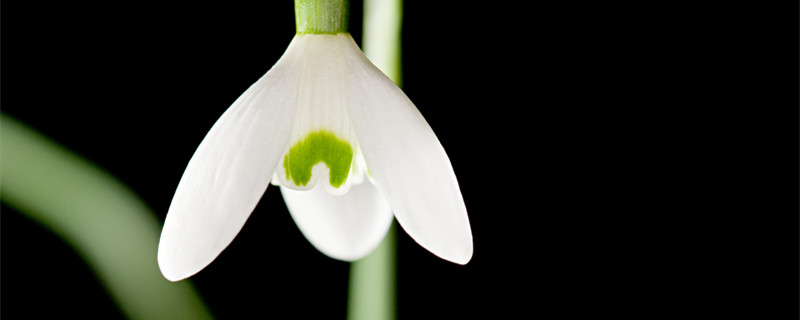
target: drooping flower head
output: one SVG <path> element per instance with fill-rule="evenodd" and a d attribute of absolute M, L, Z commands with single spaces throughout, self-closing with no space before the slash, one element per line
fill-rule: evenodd
<path fill-rule="evenodd" d="M 384 237 L 394 216 L 408 234 L 422 246 L 443 259 L 464 265 L 472 256 L 472 237 L 465 206 L 449 159 L 427 122 L 401 90 L 365 57 L 346 29 L 346 4 L 342 1 L 296 1 L 297 33 L 284 54 L 268 72 L 241 95 L 212 127 L 189 162 L 172 201 L 161 236 L 158 255 L 159 266 L 167 279 L 177 281 L 193 275 L 214 260 L 238 233 L 270 183 L 279 186 L 289 211 L 301 231 L 318 250 L 333 258 L 349 261 L 357 260 L 372 251 Z"/>

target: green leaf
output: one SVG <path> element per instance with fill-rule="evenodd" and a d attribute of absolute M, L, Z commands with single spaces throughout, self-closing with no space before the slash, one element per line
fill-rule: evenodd
<path fill-rule="evenodd" d="M 139 197 L 108 173 L 8 116 L 0 114 L 0 147 L 2 151 L 0 162 L 0 200 L 59 236 L 85 260 L 122 311 L 129 319 L 212 319 L 211 315 L 189 281 L 171 283 L 162 276 L 156 262 L 158 240 L 161 227 L 155 215 Z"/>

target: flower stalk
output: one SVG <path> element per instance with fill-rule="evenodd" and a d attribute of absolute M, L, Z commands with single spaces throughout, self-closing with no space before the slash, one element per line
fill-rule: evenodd
<path fill-rule="evenodd" d="M 347 0 L 295 0 L 295 10 L 296 32 L 300 34 L 335 34 L 348 32 L 349 5 Z"/>

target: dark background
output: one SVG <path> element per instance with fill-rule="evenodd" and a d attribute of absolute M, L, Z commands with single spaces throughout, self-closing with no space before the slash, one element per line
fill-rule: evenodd
<path fill-rule="evenodd" d="M 695 5 L 545 4 L 515 8 L 512 4 L 451 6 L 437 1 L 405 1 L 403 36 L 403 88 L 431 125 L 451 158 L 470 216 L 476 254 L 466 267 L 435 258 L 398 229 L 398 316 L 402 319 L 543 317 L 612 316 L 616 318 L 647 318 L 658 315 L 707 316 L 754 311 L 760 315 L 797 313 L 797 8 L 759 8 L 701 7 Z M 228 1 L 221 4 L 142 2 L 3 2 L 1 6 L 2 112 L 14 116 L 112 173 L 139 194 L 163 219 L 186 163 L 213 123 L 234 100 L 277 61 L 295 33 L 292 1 Z M 277 188 L 270 188 L 236 239 L 213 263 L 191 279 L 215 315 L 222 320 L 296 313 L 301 318 L 343 318 L 346 310 L 348 264 L 325 257 L 308 243 L 290 219 Z M 0 234 L 2 246 L 2 317 L 48 318 L 72 314 L 87 318 L 119 319 L 120 313 L 83 262 L 54 236 L 4 205 Z M 361 43 L 361 5 L 354 1 L 350 32 Z M 775 39 L 775 30 L 792 31 L 786 38 Z"/>

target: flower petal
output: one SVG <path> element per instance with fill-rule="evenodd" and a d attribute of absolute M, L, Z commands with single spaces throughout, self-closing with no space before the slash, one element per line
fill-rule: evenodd
<path fill-rule="evenodd" d="M 377 68 L 368 61 L 351 38 L 347 55 L 348 68 L 347 81 L 348 103 L 352 122 L 368 168 L 393 211 L 399 223 L 409 235 L 423 247 L 442 258 L 460 264 L 466 264 L 471 258 L 473 250 L 472 236 L 465 205 L 453 170 L 448 157 L 433 131 L 413 104 L 397 86 Z"/>
<path fill-rule="evenodd" d="M 158 262 L 164 276 L 171 281 L 177 281 L 193 275 L 214 260 L 238 233 L 263 194 L 288 143 L 296 98 L 298 58 L 302 51 L 302 45 L 293 40 L 282 57 L 269 71 L 238 98 L 213 126 L 192 157 L 178 186 L 169 210 L 161 236 L 158 253 Z"/>
<path fill-rule="evenodd" d="M 387 233 L 393 217 L 391 210 L 375 186 L 368 182 L 351 186 L 349 191 L 343 195 L 334 195 L 329 193 L 323 185 L 318 185 L 310 190 L 300 191 L 281 186 L 281 192 L 292 216 L 301 231 L 313 246 L 323 253 L 333 258 L 348 261 L 358 260 L 366 255 L 376 248 Z"/>

